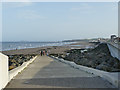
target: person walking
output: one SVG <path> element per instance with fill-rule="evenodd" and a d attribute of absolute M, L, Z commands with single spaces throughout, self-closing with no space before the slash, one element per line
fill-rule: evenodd
<path fill-rule="evenodd" d="M 40 52 L 40 57 L 41 55 L 41 50 Z"/>
<path fill-rule="evenodd" d="M 43 56 L 43 51 L 41 49 L 41 56 Z"/>
<path fill-rule="evenodd" d="M 46 53 L 47 57 L 49 55 L 47 50 Z"/>
<path fill-rule="evenodd" d="M 43 55 L 45 55 L 45 51 L 43 51 Z"/>

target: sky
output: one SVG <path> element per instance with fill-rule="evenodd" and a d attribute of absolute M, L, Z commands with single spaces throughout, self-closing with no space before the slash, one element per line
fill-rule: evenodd
<path fill-rule="evenodd" d="M 2 40 L 5 41 L 57 41 L 75 39 L 80 39 L 99 38 L 106 38 L 110 37 L 111 34 L 118 34 L 118 4 L 114 2 L 4 2 L 2 5 Z"/>

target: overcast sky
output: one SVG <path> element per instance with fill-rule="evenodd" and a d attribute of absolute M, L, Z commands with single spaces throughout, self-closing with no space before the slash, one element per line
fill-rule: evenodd
<path fill-rule="evenodd" d="M 108 37 L 112 34 L 117 34 L 118 32 L 118 21 L 117 14 L 118 16 L 117 6 L 118 8 L 117 3 L 110 3 L 106 2 L 102 3 L 98 2 L 83 3 L 81 2 L 77 3 L 69 2 L 58 3 L 50 2 L 51 3 L 45 2 L 46 3 L 41 2 L 35 3 L 30 2 L 24 3 L 26 2 L 16 3 L 10 2 L 8 3 L 3 3 L 3 14 L 2 12 L 3 18 L 3 41 L 54 41 L 72 39 L 94 38 L 101 37 Z"/>

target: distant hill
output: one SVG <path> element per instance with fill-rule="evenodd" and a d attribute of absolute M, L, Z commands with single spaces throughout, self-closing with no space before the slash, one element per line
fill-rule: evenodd
<path fill-rule="evenodd" d="M 90 39 L 78 39 L 68 40 L 64 40 L 61 42 L 73 42 L 86 41 L 87 42 L 95 40 L 96 41 L 100 39 L 102 40 L 106 40 L 106 38 L 94 38 Z"/>
<path fill-rule="evenodd" d="M 61 42 L 75 42 L 84 41 L 89 42 L 89 40 L 94 40 L 92 39 L 75 39 L 71 40 L 65 40 Z M 96 40 L 98 39 L 93 39 Z"/>
<path fill-rule="evenodd" d="M 61 42 L 74 42 L 85 41 L 89 41 L 87 40 L 65 40 Z"/>

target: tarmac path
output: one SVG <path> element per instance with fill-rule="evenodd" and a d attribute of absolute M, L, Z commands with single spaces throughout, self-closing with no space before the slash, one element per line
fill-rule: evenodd
<path fill-rule="evenodd" d="M 92 74 L 87 73 L 83 71 L 76 69 L 73 68 L 66 64 L 62 63 L 47 56 L 38 56 L 33 63 L 32 63 L 20 73 L 13 79 L 10 82 L 6 87 L 7 88 L 106 88 L 108 90 L 107 88 L 111 88 L 113 87 L 110 83 L 105 80 L 104 80 L 101 78 Z"/>

